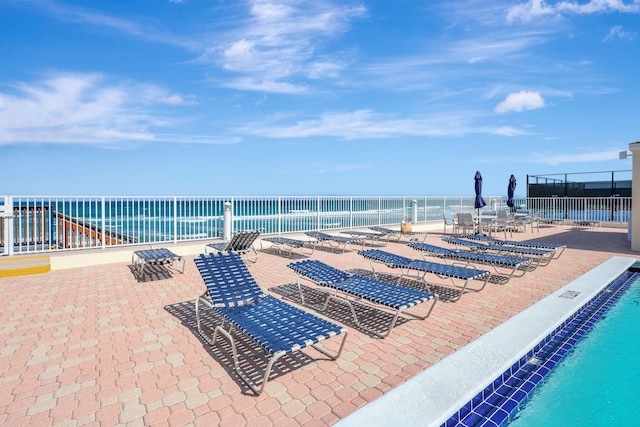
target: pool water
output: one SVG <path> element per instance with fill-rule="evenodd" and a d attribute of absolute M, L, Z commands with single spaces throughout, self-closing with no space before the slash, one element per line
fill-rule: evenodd
<path fill-rule="evenodd" d="M 557 426 L 628 426 L 640 424 L 640 281 L 636 281 L 614 306 L 601 319 L 588 334 L 542 382 L 509 427 Z"/>

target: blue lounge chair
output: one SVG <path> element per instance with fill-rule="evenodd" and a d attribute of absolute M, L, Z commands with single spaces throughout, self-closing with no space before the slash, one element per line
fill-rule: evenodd
<path fill-rule="evenodd" d="M 228 241 L 206 244 L 205 251 L 207 254 L 209 249 L 219 252 L 232 252 L 237 253 L 243 256 L 243 259 L 257 261 L 258 253 L 253 245 L 260 233 L 259 231 L 246 231 L 235 234 L 230 241 Z"/>
<path fill-rule="evenodd" d="M 324 312 L 332 299 L 346 304 L 350 307 L 352 315 L 356 324 L 363 329 L 380 337 L 386 337 L 395 325 L 399 316 L 403 312 L 419 319 L 424 319 L 430 315 L 438 298 L 436 294 L 426 291 L 414 289 L 344 272 L 317 260 L 305 260 L 287 265 L 298 274 L 298 287 L 302 303 L 306 305 L 300 279 L 305 279 L 319 286 L 331 289 L 336 292 L 327 293 L 327 297 L 322 308 L 313 307 Z M 365 300 L 395 311 L 388 328 L 382 333 L 362 325 L 359 321 L 355 309 L 348 298 L 349 296 L 359 300 Z M 407 309 L 430 300 L 434 300 L 426 315 L 406 312 Z"/>
<path fill-rule="evenodd" d="M 345 329 L 274 297 L 264 294 L 252 276 L 238 253 L 221 253 L 197 256 L 194 260 L 208 290 L 195 301 L 197 330 L 208 343 L 215 345 L 219 333 L 230 342 L 233 355 L 234 369 L 243 381 L 258 395 L 263 392 L 274 364 L 281 357 L 310 346 L 334 360 L 340 356 L 348 333 Z M 241 368 L 235 341 L 231 332 L 233 327 L 241 331 L 258 344 L 271 356 L 265 370 L 261 386 L 257 385 Z M 216 312 L 222 317 L 222 322 L 216 326 L 212 338 L 206 335 L 201 326 L 201 304 Z M 344 336 L 338 351 L 334 354 L 319 346 L 319 342 L 340 334 Z"/>
<path fill-rule="evenodd" d="M 482 243 L 478 241 L 451 237 L 443 237 L 442 240 L 448 243 L 458 246 L 463 246 L 474 250 L 486 252 L 492 252 L 517 256 L 526 256 L 532 258 L 533 261 L 530 266 L 530 269 L 534 269 L 538 266 L 543 265 L 541 266 L 547 265 L 554 256 L 554 252 L 551 250 L 546 250 L 527 247 L 509 246 L 486 243 Z"/>
<path fill-rule="evenodd" d="M 428 234 L 427 232 L 421 232 L 415 231 L 407 232 L 403 232 L 399 230 L 390 229 L 385 227 L 377 226 L 372 226 L 368 228 L 376 232 L 385 234 L 390 237 L 394 237 L 399 243 L 402 237 L 409 237 L 410 241 L 420 241 L 419 236 L 421 236 L 421 240 L 424 242 Z"/>
<path fill-rule="evenodd" d="M 291 256 L 294 249 L 301 249 L 301 252 L 306 255 L 312 255 L 315 249 L 315 245 L 318 241 L 308 241 L 282 237 L 278 236 L 272 237 L 261 238 L 261 248 L 263 248 L 263 242 L 267 242 L 271 243 L 273 248 L 275 248 L 280 254 L 284 248 L 285 249 L 288 250 L 288 255 Z M 310 247 L 310 252 L 305 252 L 305 248 L 307 248 Z"/>
<path fill-rule="evenodd" d="M 454 286 L 461 291 L 458 296 L 450 301 L 457 301 L 464 292 L 471 291 L 480 291 L 485 287 L 491 274 L 489 271 L 432 262 L 424 260 L 417 260 L 376 249 L 371 249 L 357 252 L 370 261 L 372 270 L 375 272 L 374 263 L 381 263 L 392 269 L 400 269 L 401 273 L 401 277 L 410 276 L 408 271 L 412 270 L 422 273 L 411 277 L 417 277 L 424 280 L 427 273 L 431 273 L 443 278 L 449 278 Z M 469 288 L 468 286 L 471 280 L 478 280 L 483 281 L 482 285 L 478 288 Z M 455 279 L 461 279 L 465 282 L 462 285 L 458 284 Z"/>
<path fill-rule="evenodd" d="M 348 245 L 350 248 L 352 243 L 363 243 L 364 239 L 362 238 L 349 237 L 337 236 L 317 231 L 309 231 L 304 234 L 318 241 L 320 245 L 327 244 L 329 248 L 333 251 L 333 247 L 338 248 L 341 244 L 343 248 L 342 251 L 344 253 Z"/>
<path fill-rule="evenodd" d="M 455 250 L 429 244 L 428 243 L 410 243 L 408 246 L 425 254 L 426 253 L 447 260 L 463 261 L 463 266 L 467 266 L 473 263 L 477 263 L 493 267 L 497 273 L 499 268 L 504 268 L 510 271 L 506 278 L 505 283 L 512 277 L 519 277 L 525 274 L 528 270 L 532 260 L 527 258 L 509 256 L 478 252 L 479 251 L 465 251 Z"/>
<path fill-rule="evenodd" d="M 529 248 L 554 251 L 554 259 L 558 259 L 566 248 L 566 245 L 561 245 L 557 244 L 533 242 L 529 241 L 524 241 L 502 240 L 478 234 L 466 234 L 461 236 L 463 239 L 475 240 L 498 245 L 522 247 Z"/>
<path fill-rule="evenodd" d="M 370 241 L 371 244 L 380 243 L 384 246 L 388 245 L 389 239 L 389 234 L 373 232 L 369 232 L 356 230 L 349 230 L 345 231 L 340 232 L 354 237 L 363 239 L 366 241 Z"/>
<path fill-rule="evenodd" d="M 134 251 L 132 255 L 132 264 L 135 270 L 138 270 L 138 276 L 141 280 L 144 275 L 144 270 L 147 265 L 175 265 L 175 267 L 180 273 L 184 273 L 185 261 L 183 257 L 179 256 L 165 248 L 159 248 L 155 249 L 151 249 Z M 182 269 L 178 267 L 180 261 L 182 261 Z"/>

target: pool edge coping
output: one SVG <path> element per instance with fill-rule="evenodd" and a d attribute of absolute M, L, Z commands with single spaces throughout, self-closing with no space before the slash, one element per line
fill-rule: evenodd
<path fill-rule="evenodd" d="M 548 335 L 635 262 L 637 258 L 614 256 L 501 324 L 381 397 L 369 403 L 336 423 L 337 426 L 356 426 L 409 425 L 440 426 L 462 407 Z M 561 298 L 566 291 L 578 292 L 574 298 Z"/>

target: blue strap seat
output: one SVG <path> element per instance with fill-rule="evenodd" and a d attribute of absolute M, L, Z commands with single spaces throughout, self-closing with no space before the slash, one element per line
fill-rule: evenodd
<path fill-rule="evenodd" d="M 335 247 L 343 246 L 343 254 L 346 250 L 347 246 L 351 246 L 352 243 L 362 243 L 364 239 L 362 238 L 348 237 L 331 235 L 329 234 L 317 231 L 309 231 L 304 233 L 310 237 L 317 240 L 322 246 L 326 243 L 331 250 Z"/>
<path fill-rule="evenodd" d="M 401 277 L 408 276 L 410 270 L 421 272 L 417 277 L 424 280 L 427 273 L 431 273 L 443 278 L 450 278 L 453 285 L 461 291 L 457 298 L 450 300 L 455 301 L 459 299 L 461 295 L 467 291 L 480 291 L 485 287 L 491 275 L 489 271 L 421 260 L 412 259 L 407 257 L 376 249 L 370 249 L 361 251 L 358 253 L 370 261 L 372 269 L 375 273 L 374 263 L 380 263 L 385 265 L 390 268 L 397 268 L 401 270 Z M 483 281 L 482 285 L 477 288 L 467 288 L 471 280 L 478 280 Z M 463 285 L 460 284 L 454 279 L 463 280 Z"/>
<path fill-rule="evenodd" d="M 554 251 L 554 259 L 557 259 L 563 252 L 567 245 L 563 245 L 548 243 L 525 241 L 518 241 L 498 239 L 479 234 L 466 234 L 461 236 L 461 238 L 480 241 L 497 245 L 501 245 L 509 247 L 512 246 L 547 250 Z"/>
<path fill-rule="evenodd" d="M 332 299 L 348 304 L 351 309 L 354 320 L 361 328 L 381 337 L 387 336 L 395 325 L 400 313 L 404 312 L 409 308 L 428 301 L 434 300 L 426 315 L 419 315 L 407 312 L 411 316 L 421 319 L 428 317 L 437 301 L 437 295 L 431 292 L 396 285 L 386 282 L 348 273 L 335 268 L 317 260 L 305 260 L 287 265 L 298 274 L 298 287 L 302 303 L 306 305 L 300 281 L 305 279 L 321 287 L 330 288 L 343 294 L 344 296 L 328 293 L 324 305 L 320 310 L 324 311 Z M 382 332 L 376 331 L 361 324 L 354 308 L 347 296 L 353 297 L 371 302 L 393 310 L 394 315 L 388 328 Z"/>
<path fill-rule="evenodd" d="M 371 244 L 381 243 L 384 247 L 388 244 L 390 235 L 388 233 L 370 232 L 363 231 L 357 230 L 347 230 L 341 232 L 341 233 L 356 237 L 365 239 L 365 242 L 369 240 Z"/>
<path fill-rule="evenodd" d="M 506 282 L 512 277 L 521 276 L 527 272 L 532 260 L 528 258 L 494 254 L 475 251 L 466 251 L 450 249 L 430 244 L 417 243 L 410 243 L 408 246 L 423 253 L 427 253 L 440 258 L 452 260 L 463 261 L 465 266 L 474 263 L 478 263 L 491 266 L 497 271 L 498 267 L 511 270 L 507 277 Z"/>
<path fill-rule="evenodd" d="M 274 297 L 264 294 L 250 273 L 239 254 L 222 252 L 221 253 L 197 256 L 194 260 L 207 288 L 206 292 L 195 301 L 197 330 L 209 344 L 216 344 L 218 333 L 226 338 L 231 345 L 235 370 L 242 380 L 257 394 L 263 393 L 273 365 L 280 357 L 311 346 L 332 359 L 339 358 L 348 332 L 343 328 Z M 271 356 L 264 373 L 261 386 L 257 385 L 241 368 L 236 343 L 231 333 L 232 327 L 238 329 L 257 343 Z M 202 327 L 201 316 L 201 304 L 217 312 L 223 319 L 221 323 L 215 327 L 212 337 L 207 336 Z M 338 353 L 331 353 L 316 344 L 336 335 L 344 335 Z"/>
<path fill-rule="evenodd" d="M 141 279 L 144 275 L 144 270 L 147 265 L 175 265 L 177 270 L 181 273 L 184 273 L 185 261 L 183 257 L 177 255 L 168 249 L 166 248 L 159 248 L 153 249 L 151 249 L 134 251 L 132 255 L 132 264 L 138 271 L 138 277 Z M 179 261 L 182 261 L 182 268 L 179 267 Z"/>
<path fill-rule="evenodd" d="M 254 243 L 260 234 L 260 231 L 246 231 L 237 233 L 228 241 L 219 242 L 207 244 L 205 248 L 205 253 L 210 249 L 219 252 L 233 252 L 244 256 L 244 259 L 256 261 L 257 263 L 258 253 L 254 247 Z"/>
<path fill-rule="evenodd" d="M 277 236 L 261 238 L 261 249 L 264 241 L 271 243 L 274 248 L 278 250 L 278 253 L 281 253 L 283 248 L 288 249 L 288 254 L 291 255 L 294 249 L 301 249 L 302 252 L 308 255 L 313 254 L 317 241 L 313 241 L 301 240 Z M 306 253 L 304 249 L 310 247 L 310 252 Z"/>
<path fill-rule="evenodd" d="M 428 234 L 427 232 L 412 231 L 410 232 L 403 232 L 399 230 L 390 229 L 385 227 L 377 226 L 370 226 L 369 229 L 376 232 L 385 234 L 390 237 L 393 236 L 399 242 L 402 237 L 409 237 L 411 241 L 418 241 L 420 236 L 422 237 L 422 241 L 425 241 Z"/>
<path fill-rule="evenodd" d="M 545 250 L 536 248 L 513 246 L 507 246 L 490 243 L 482 243 L 478 241 L 464 239 L 453 237 L 443 237 L 442 240 L 448 243 L 458 246 L 463 246 L 473 249 L 471 250 L 490 251 L 505 254 L 511 254 L 516 256 L 523 255 L 532 257 L 535 262 L 531 263 L 530 268 L 533 269 L 538 266 L 548 264 L 551 259 L 553 259 L 554 252 L 551 250 Z"/>

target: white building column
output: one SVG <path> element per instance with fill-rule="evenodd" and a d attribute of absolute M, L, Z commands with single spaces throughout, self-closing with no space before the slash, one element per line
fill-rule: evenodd
<path fill-rule="evenodd" d="M 629 144 L 629 148 L 632 154 L 632 205 L 631 210 L 632 214 L 631 225 L 631 250 L 636 251 L 640 251 L 640 141 Z"/>

